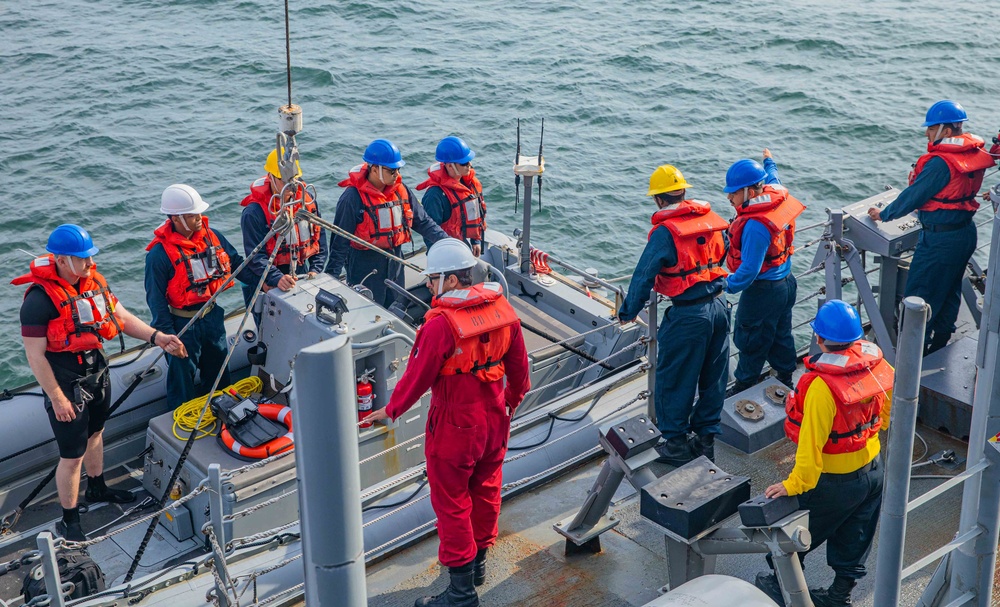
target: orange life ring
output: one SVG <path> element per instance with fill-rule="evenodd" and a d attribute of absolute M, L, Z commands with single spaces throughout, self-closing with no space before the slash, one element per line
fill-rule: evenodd
<path fill-rule="evenodd" d="M 252 449 L 236 441 L 231 435 L 224 424 L 219 435 L 221 442 L 229 449 L 238 456 L 251 459 L 263 459 L 294 448 L 292 412 L 290 407 L 272 403 L 260 403 L 258 407 L 258 413 L 268 419 L 284 424 L 288 430 L 284 435 Z"/>

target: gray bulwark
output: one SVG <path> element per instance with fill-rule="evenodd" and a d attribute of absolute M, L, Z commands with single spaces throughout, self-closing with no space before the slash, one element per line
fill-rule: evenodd
<path fill-rule="evenodd" d="M 294 365 L 292 400 L 296 413 L 296 461 L 304 559 L 307 604 L 361 607 L 367 604 L 358 460 L 357 421 L 355 412 L 353 363 L 349 337 L 338 336 L 301 350 Z"/>

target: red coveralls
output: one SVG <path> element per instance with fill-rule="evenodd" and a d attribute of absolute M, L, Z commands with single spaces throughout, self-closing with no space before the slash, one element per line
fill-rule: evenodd
<path fill-rule="evenodd" d="M 439 375 L 444 363 L 454 353 L 456 339 L 448 322 L 443 316 L 430 319 L 418 332 L 406 370 L 394 390 L 385 412 L 394 420 L 401 416 L 430 388 L 432 393 L 425 448 L 431 504 L 438 519 L 439 561 L 446 567 L 458 567 L 473 561 L 478 550 L 492 546 L 498 534 L 498 520 L 501 502 L 502 464 L 506 454 L 512 414 L 529 388 L 530 379 L 526 349 L 519 323 L 500 329 L 510 331 L 510 346 L 503 358 L 506 376 L 506 389 L 503 379 L 486 383 L 469 374 Z"/>

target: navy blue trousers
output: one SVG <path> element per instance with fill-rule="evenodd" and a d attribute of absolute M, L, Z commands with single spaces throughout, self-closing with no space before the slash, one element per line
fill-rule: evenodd
<path fill-rule="evenodd" d="M 956 231 L 935 233 L 922 230 L 912 259 L 905 289 L 905 296 L 918 296 L 931 306 L 931 315 L 926 328 L 926 343 L 941 347 L 945 345 L 954 331 L 961 304 L 961 291 L 965 270 L 977 244 L 977 234 L 975 224 L 971 223 Z"/>
<path fill-rule="evenodd" d="M 395 292 L 385 286 L 384 280 L 388 278 L 400 286 L 405 287 L 404 280 L 404 273 L 402 265 L 374 251 L 350 248 L 346 265 L 347 280 L 349 284 L 356 285 L 362 283 L 372 291 L 375 302 L 387 308 L 396 300 Z M 390 252 L 397 256 L 402 256 L 402 249 L 398 248 Z M 378 273 L 368 276 L 374 270 Z"/>
<path fill-rule="evenodd" d="M 656 373 L 655 400 L 658 427 L 664 439 L 684 436 L 691 430 L 701 435 L 721 433 L 721 413 L 729 372 L 729 344 L 730 310 L 723 294 L 707 303 L 690 306 L 673 305 L 665 311 L 658 333 L 658 352 Z"/>
<path fill-rule="evenodd" d="M 227 341 L 223 309 L 217 304 L 204 318 L 198 319 L 186 333 L 180 338 L 187 349 L 188 357 L 184 359 L 168 355 L 167 400 L 169 407 L 175 408 L 187 401 L 207 393 L 210 389 L 223 364 L 227 351 Z M 189 319 L 173 315 L 175 334 L 181 331 Z M 231 384 L 229 371 L 227 367 L 219 384 L 220 389 Z M 200 385 L 195 384 L 195 371 L 200 371 Z"/>
<path fill-rule="evenodd" d="M 742 294 L 736 314 L 733 342 L 739 352 L 738 364 L 734 374 L 738 383 L 756 383 L 766 360 L 779 375 L 791 376 L 796 368 L 796 352 L 792 329 L 792 309 L 796 299 L 797 287 L 796 279 L 790 273 L 786 278 L 773 281 L 759 280 L 753 282 Z"/>

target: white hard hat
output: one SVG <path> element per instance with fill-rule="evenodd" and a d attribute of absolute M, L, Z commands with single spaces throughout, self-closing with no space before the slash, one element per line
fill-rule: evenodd
<path fill-rule="evenodd" d="M 463 241 L 453 238 L 445 238 L 434 243 L 430 248 L 427 254 L 427 266 L 424 275 L 440 274 L 473 267 L 477 262 L 470 249 Z"/>
<path fill-rule="evenodd" d="M 174 184 L 166 188 L 162 194 L 160 212 L 169 215 L 198 214 L 205 212 L 209 208 L 209 204 L 205 202 L 196 190 L 190 186 L 182 184 Z"/>

